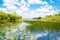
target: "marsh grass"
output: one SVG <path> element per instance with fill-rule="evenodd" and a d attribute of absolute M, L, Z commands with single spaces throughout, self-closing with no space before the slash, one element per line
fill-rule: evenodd
<path fill-rule="evenodd" d="M 42 30 L 45 31 L 43 30 L 54 31 L 59 31 L 60 29 L 60 23 L 54 22 L 42 21 L 27 21 L 25 22 L 32 24 L 26 28 L 28 29 L 26 30 L 32 30 L 30 31 L 35 30 Z"/>

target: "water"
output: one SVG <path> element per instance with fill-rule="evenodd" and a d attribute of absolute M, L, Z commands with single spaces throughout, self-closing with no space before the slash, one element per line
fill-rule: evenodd
<path fill-rule="evenodd" d="M 26 27 L 30 26 L 31 24 L 24 22 L 16 24 L 16 23 L 11 25 L 6 25 L 6 24 L 4 25 L 5 27 L 3 29 L 2 28 L 0 29 L 0 40 L 60 40 L 60 31 L 49 31 L 44 29 L 44 31 L 43 30 L 33 30 L 33 31 L 27 30 Z M 1 27 L 2 27 L 2 26 Z"/>

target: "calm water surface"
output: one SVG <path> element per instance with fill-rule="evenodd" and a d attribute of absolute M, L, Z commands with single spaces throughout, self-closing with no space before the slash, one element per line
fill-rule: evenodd
<path fill-rule="evenodd" d="M 26 28 L 27 27 L 31 25 L 32 24 L 25 23 L 27 22 L 22 22 L 22 23 L 15 25 L 17 24 L 8 25 L 4 25 L 5 26 L 2 30 L 2 28 L 0 30 L 0 40 L 60 40 L 60 31 L 52 31 L 54 32 L 46 30 L 45 31 L 41 30 L 28 31 Z M 1 27 L 3 27 L 3 24 L 2 26 L 0 26 Z"/>

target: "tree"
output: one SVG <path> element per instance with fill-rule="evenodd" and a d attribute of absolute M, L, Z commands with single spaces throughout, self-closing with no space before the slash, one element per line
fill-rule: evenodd
<path fill-rule="evenodd" d="M 9 21 L 13 21 L 17 20 L 22 19 L 22 17 L 17 15 L 15 11 L 11 14 L 3 12 L 4 11 L 0 11 L 0 21 L 3 20 Z"/>
<path fill-rule="evenodd" d="M 32 18 L 35 19 L 41 19 L 41 17 L 36 17 L 38 18 Z"/>
<path fill-rule="evenodd" d="M 54 15 L 56 16 L 60 16 L 60 12 L 56 14 Z"/>
<path fill-rule="evenodd" d="M 46 15 L 46 19 L 47 18 L 53 17 L 50 15 Z"/>

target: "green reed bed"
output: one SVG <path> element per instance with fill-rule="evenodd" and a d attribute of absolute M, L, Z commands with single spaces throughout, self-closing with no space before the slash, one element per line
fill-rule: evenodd
<path fill-rule="evenodd" d="M 32 24 L 26 28 L 29 30 L 46 30 L 55 31 L 60 30 L 60 23 L 54 22 L 42 21 L 27 21 L 25 22 Z"/>

